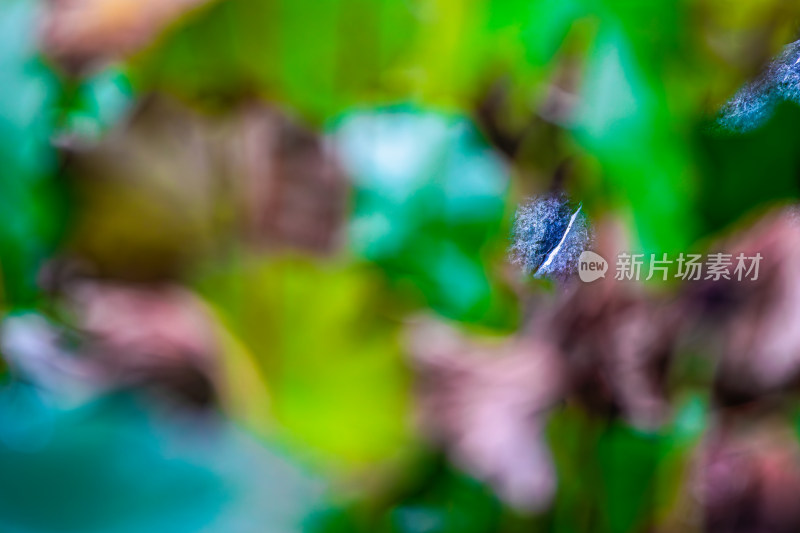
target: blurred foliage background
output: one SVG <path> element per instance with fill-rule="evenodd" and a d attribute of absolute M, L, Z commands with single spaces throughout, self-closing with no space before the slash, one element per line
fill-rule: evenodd
<path fill-rule="evenodd" d="M 283 531 L 427 533 L 708 531 L 741 533 L 798 531 L 800 514 L 792 499 L 800 485 L 799 407 L 800 231 L 794 206 L 800 183 L 800 72 L 796 44 L 800 4 L 773 0 L 0 0 L 0 373 L 0 532 Z M 624 283 L 533 280 L 510 264 L 511 226 L 517 205 L 547 191 L 564 191 L 586 210 L 599 253 L 760 252 L 765 258 L 759 283 Z"/>

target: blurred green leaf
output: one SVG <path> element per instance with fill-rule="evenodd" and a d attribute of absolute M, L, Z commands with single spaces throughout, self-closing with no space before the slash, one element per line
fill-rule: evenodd
<path fill-rule="evenodd" d="M 494 325 L 509 324 L 509 302 L 487 274 L 487 255 L 502 226 L 508 189 L 506 165 L 485 144 L 471 123 L 464 117 L 424 112 L 410 108 L 395 108 L 378 111 L 355 112 L 345 116 L 334 127 L 334 134 L 347 170 L 354 179 L 355 195 L 350 240 L 356 252 L 380 265 L 396 280 L 408 280 L 421 290 L 431 307 L 448 317 Z"/>
<path fill-rule="evenodd" d="M 693 450 L 707 427 L 707 403 L 696 395 L 688 395 L 679 401 L 672 421 L 657 432 L 644 432 L 631 427 L 619 420 L 605 420 L 570 407 L 555 412 L 548 426 L 548 437 L 558 471 L 558 492 L 552 512 L 554 531 L 579 533 L 584 531 L 622 533 L 656 527 L 668 514 L 672 506 L 685 487 L 685 472 Z"/>
<path fill-rule="evenodd" d="M 111 67 L 101 71 L 85 80 L 80 80 L 74 100 L 66 111 L 65 123 L 58 135 L 70 137 L 76 137 L 83 141 L 96 141 L 129 113 L 134 103 L 134 96 L 130 81 L 127 75 L 123 70 Z"/>
<path fill-rule="evenodd" d="M 200 283 L 202 292 L 217 309 L 234 334 L 252 354 L 270 393 L 269 413 L 291 439 L 301 443 L 325 460 L 344 465 L 357 466 L 388 460 L 409 442 L 408 375 L 401 358 L 398 326 L 380 314 L 380 287 L 374 275 L 365 269 L 313 263 L 307 259 L 276 258 L 269 261 L 251 263 L 244 268 L 227 270 L 207 278 Z M 274 429 L 273 420 L 261 420 L 262 427 Z"/>
<path fill-rule="evenodd" d="M 574 127 L 578 139 L 600 162 L 605 176 L 617 201 L 631 210 L 642 246 L 649 252 L 684 250 L 697 235 L 697 225 L 692 208 L 694 176 L 689 147 L 677 128 L 680 124 L 670 115 L 663 91 L 642 67 L 626 34 L 612 20 L 602 27 L 590 53 L 583 83 L 581 101 L 576 112 Z"/>
<path fill-rule="evenodd" d="M 49 144 L 53 129 L 55 103 L 58 96 L 58 81 L 41 60 L 36 49 L 36 3 L 24 0 L 7 0 L 0 12 L 0 122 L 0 222 L 0 266 L 3 276 L 5 297 L 14 305 L 22 305 L 30 303 L 35 293 L 35 279 L 41 259 L 46 256 L 58 231 L 62 212 L 59 208 L 51 176 L 56 160 L 54 151 Z"/>
<path fill-rule="evenodd" d="M 400 501 L 389 512 L 385 519 L 388 523 L 384 530 L 390 533 L 487 533 L 498 530 L 502 516 L 502 506 L 489 487 L 445 465 L 442 465 L 421 480 L 421 485 L 411 496 Z"/>
<path fill-rule="evenodd" d="M 359 102 L 392 100 L 400 94 L 399 87 L 407 87 L 400 70 L 402 57 L 414 34 L 416 23 L 412 7 L 403 0 L 376 2 L 361 0 L 326 0 L 310 2 L 283 0 L 264 2 L 256 0 L 230 0 L 214 3 L 189 17 L 133 61 L 133 78 L 141 90 L 167 90 L 189 99 L 202 101 L 253 96 L 266 96 L 285 104 L 312 120 L 323 120 Z"/>
<path fill-rule="evenodd" d="M 719 231 L 735 221 L 753 209 L 773 201 L 796 199 L 800 196 L 800 154 L 797 149 L 800 138 L 800 107 L 791 103 L 785 103 L 778 107 L 771 120 L 757 129 L 741 133 L 728 133 L 713 129 L 705 128 L 699 133 L 698 148 L 704 176 L 700 193 L 701 212 L 707 232 Z"/>

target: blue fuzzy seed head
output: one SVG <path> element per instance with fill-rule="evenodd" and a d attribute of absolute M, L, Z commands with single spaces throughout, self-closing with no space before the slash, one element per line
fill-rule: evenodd
<path fill-rule="evenodd" d="M 781 102 L 787 101 L 800 104 L 800 40 L 787 45 L 779 56 L 772 61 L 761 75 L 738 91 L 732 99 L 721 109 L 717 123 L 722 129 L 735 132 L 742 132 L 754 129 L 765 123 L 772 115 L 777 105 Z"/>
<path fill-rule="evenodd" d="M 578 259 L 581 253 L 589 247 L 592 238 L 590 227 L 580 205 L 574 206 L 564 194 L 555 193 L 532 198 L 519 207 L 515 216 L 512 235 L 514 240 L 510 250 L 512 262 L 521 266 L 525 272 L 536 277 L 566 278 L 577 270 Z"/>

